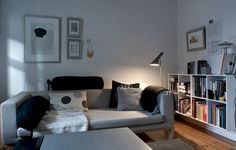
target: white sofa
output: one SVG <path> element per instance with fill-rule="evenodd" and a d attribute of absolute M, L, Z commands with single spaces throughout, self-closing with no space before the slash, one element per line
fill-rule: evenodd
<path fill-rule="evenodd" d="M 160 105 L 160 114 L 155 115 L 151 115 L 145 111 L 118 111 L 115 109 L 108 108 L 111 94 L 111 89 L 99 89 L 97 90 L 87 90 L 87 101 L 89 110 L 85 113 L 88 119 L 89 123 L 88 130 L 94 130 L 108 128 L 125 127 L 129 127 L 133 131 L 137 133 L 153 130 L 160 129 L 164 129 L 168 130 L 170 140 L 173 136 L 174 110 L 173 94 L 165 94 L 161 96 Z M 40 92 L 22 92 L 10 98 L 1 104 L 1 131 L 2 141 L 4 145 L 16 143 L 18 138 L 17 136 L 16 113 L 18 107 L 26 100 L 32 96 L 36 95 L 40 95 L 48 98 L 48 91 L 42 91 Z"/>

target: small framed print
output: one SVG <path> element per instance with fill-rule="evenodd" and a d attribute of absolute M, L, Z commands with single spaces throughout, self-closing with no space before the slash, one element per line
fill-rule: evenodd
<path fill-rule="evenodd" d="M 189 31 L 186 33 L 187 47 L 187 51 L 205 50 L 206 48 L 205 32 L 205 27 L 203 27 Z"/>
<path fill-rule="evenodd" d="M 67 39 L 67 58 L 70 59 L 82 59 L 82 51 L 83 41 L 79 39 Z"/>
<path fill-rule="evenodd" d="M 82 38 L 82 31 L 83 19 L 79 18 L 67 18 L 67 37 L 70 38 Z"/>

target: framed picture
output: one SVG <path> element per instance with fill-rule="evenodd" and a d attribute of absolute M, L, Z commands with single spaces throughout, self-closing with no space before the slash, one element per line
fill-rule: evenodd
<path fill-rule="evenodd" d="M 25 62 L 60 62 L 60 22 L 61 22 L 60 18 L 56 17 L 49 17 L 39 16 L 29 15 L 25 15 Z"/>
<path fill-rule="evenodd" d="M 83 19 L 79 18 L 67 18 L 67 37 L 70 38 L 82 38 L 82 31 Z"/>
<path fill-rule="evenodd" d="M 206 49 L 205 33 L 205 27 L 203 27 L 189 31 L 186 33 L 187 47 L 187 51 L 191 51 L 202 50 Z"/>
<path fill-rule="evenodd" d="M 67 39 L 67 58 L 70 59 L 82 59 L 82 51 L 83 41 L 79 39 Z"/>

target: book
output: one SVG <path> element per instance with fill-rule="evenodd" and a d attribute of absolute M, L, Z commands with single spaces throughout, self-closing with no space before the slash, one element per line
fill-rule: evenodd
<path fill-rule="evenodd" d="M 212 104 L 212 124 L 215 125 L 216 125 L 216 104 Z"/>
<path fill-rule="evenodd" d="M 208 104 L 208 123 L 212 124 L 212 106 L 210 102 Z"/>

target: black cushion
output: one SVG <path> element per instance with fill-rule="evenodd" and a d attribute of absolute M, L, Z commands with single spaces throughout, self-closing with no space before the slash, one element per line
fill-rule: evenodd
<path fill-rule="evenodd" d="M 49 100 L 48 100 L 41 96 L 34 96 L 24 102 L 18 109 L 17 112 L 17 127 L 21 127 L 30 130 L 34 129 L 38 124 L 47 110 L 49 110 L 50 104 Z"/>
<path fill-rule="evenodd" d="M 140 102 L 143 108 L 143 110 L 151 112 L 153 112 L 153 111 L 155 108 L 157 104 L 157 98 L 158 94 L 162 92 L 163 91 L 164 91 L 168 90 L 162 87 L 154 86 L 149 86 L 147 87 L 146 87 L 143 91 L 141 95 Z"/>
<path fill-rule="evenodd" d="M 139 83 L 129 84 L 122 83 L 112 80 L 112 86 L 111 95 L 110 99 L 109 108 L 117 108 L 118 101 L 117 100 L 117 95 L 116 97 L 117 93 L 117 88 L 120 86 L 128 86 L 134 88 L 139 88 Z"/>
<path fill-rule="evenodd" d="M 61 76 L 53 78 L 51 82 L 49 80 L 48 83 L 51 84 L 51 89 L 54 90 L 60 91 L 69 90 L 78 90 L 95 89 L 102 89 L 104 87 L 104 83 L 102 78 L 101 77 L 93 76 L 82 76 L 84 77 L 78 76 Z"/>

